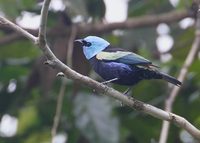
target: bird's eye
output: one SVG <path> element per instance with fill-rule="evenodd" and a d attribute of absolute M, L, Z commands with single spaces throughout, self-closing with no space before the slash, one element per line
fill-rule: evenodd
<path fill-rule="evenodd" d="M 84 46 L 89 47 L 91 46 L 91 43 L 84 40 L 82 41 Z"/>

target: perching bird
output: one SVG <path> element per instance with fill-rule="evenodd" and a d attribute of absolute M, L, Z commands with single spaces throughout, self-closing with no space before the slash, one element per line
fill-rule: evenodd
<path fill-rule="evenodd" d="M 143 57 L 131 52 L 126 51 L 122 49 L 114 48 L 110 45 L 110 43 L 103 39 L 99 37 L 93 36 L 89 36 L 83 39 L 80 39 L 74 41 L 80 43 L 83 49 L 83 52 L 86 58 L 90 63 L 95 72 L 99 74 L 104 80 L 107 80 L 103 83 L 112 82 L 121 85 L 131 86 L 137 84 L 139 81 L 149 79 L 162 79 L 173 84 L 177 86 L 181 86 L 181 82 L 171 76 L 161 72 L 155 69 L 157 66 L 153 65 L 151 61 L 148 60 Z"/>

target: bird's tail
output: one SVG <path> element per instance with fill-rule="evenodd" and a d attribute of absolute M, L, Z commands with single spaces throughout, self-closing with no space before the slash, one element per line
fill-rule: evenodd
<path fill-rule="evenodd" d="M 162 74 L 162 79 L 163 79 L 177 86 L 180 86 L 182 83 L 180 81 L 173 77 L 164 73 L 160 72 L 161 76 Z"/>

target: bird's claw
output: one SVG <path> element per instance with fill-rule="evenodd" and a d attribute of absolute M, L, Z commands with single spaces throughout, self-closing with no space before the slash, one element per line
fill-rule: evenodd
<path fill-rule="evenodd" d="M 133 100 L 134 100 L 134 98 L 130 96 L 128 96 L 128 99 Z"/>
<path fill-rule="evenodd" d="M 125 94 L 123 95 L 129 96 L 128 92 L 129 93 L 131 89 L 130 87 L 122 93 Z"/>
<path fill-rule="evenodd" d="M 129 100 L 133 100 L 135 99 L 131 96 L 127 96 L 127 97 Z M 120 101 L 120 106 L 123 107 L 124 105 L 122 101 Z"/>
<path fill-rule="evenodd" d="M 113 79 L 102 82 L 101 83 L 105 85 L 107 85 L 107 84 L 112 82 L 118 80 L 118 78 L 113 78 Z"/>

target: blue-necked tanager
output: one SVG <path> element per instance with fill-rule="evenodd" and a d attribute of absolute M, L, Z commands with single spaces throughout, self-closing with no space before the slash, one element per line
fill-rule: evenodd
<path fill-rule="evenodd" d="M 173 84 L 177 86 L 181 86 L 181 82 L 171 76 L 157 70 L 155 65 L 150 61 L 141 56 L 136 54 L 132 52 L 126 51 L 122 49 L 117 48 L 113 48 L 108 41 L 96 36 L 88 36 L 87 38 L 81 39 L 76 40 L 74 41 L 80 43 L 82 48 L 83 48 L 83 52 L 86 58 L 90 63 L 95 72 L 99 74 L 104 80 L 115 83 L 121 85 L 131 86 L 136 84 L 140 81 L 142 80 L 157 79 L 162 79 Z"/>

